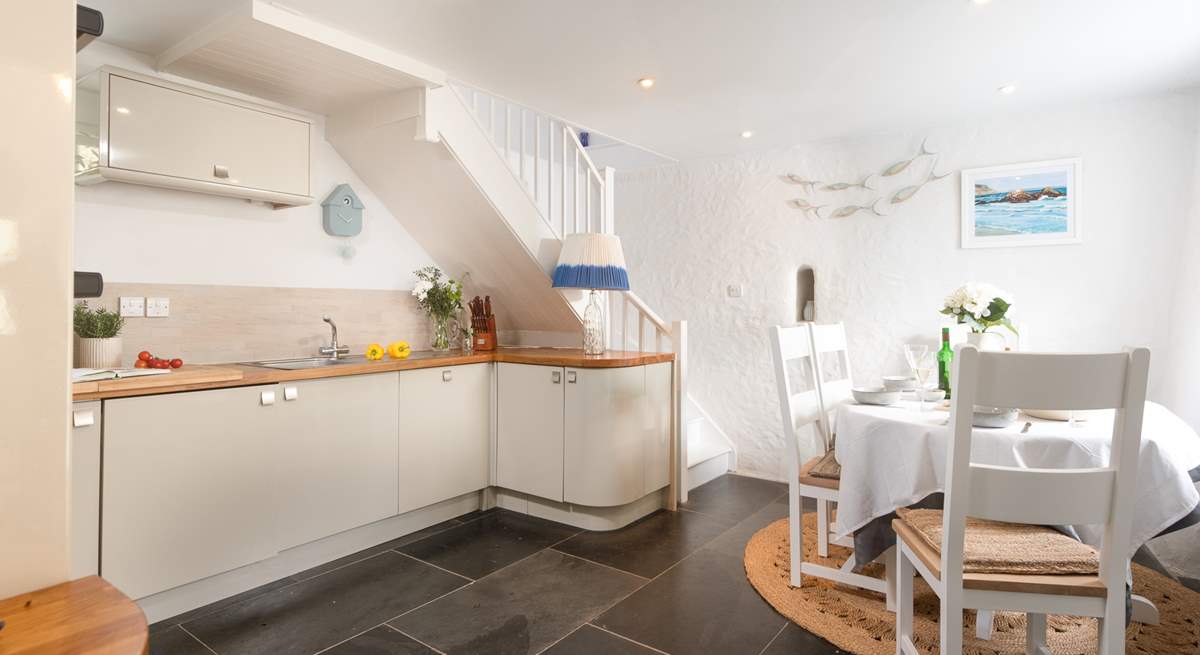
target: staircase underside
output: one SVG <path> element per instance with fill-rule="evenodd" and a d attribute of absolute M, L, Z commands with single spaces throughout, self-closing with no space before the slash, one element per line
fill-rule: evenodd
<path fill-rule="evenodd" d="M 416 140 L 422 123 L 419 116 L 373 126 L 364 124 L 361 117 L 331 122 L 327 136 L 335 148 L 430 256 L 453 277 L 469 271 L 471 279 L 470 293 L 492 295 L 499 330 L 506 331 L 578 333 L 581 324 L 563 297 L 550 286 L 550 279 L 540 263 L 511 230 L 444 144 Z"/>

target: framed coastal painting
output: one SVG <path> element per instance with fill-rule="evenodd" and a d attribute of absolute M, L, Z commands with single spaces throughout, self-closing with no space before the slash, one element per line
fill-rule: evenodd
<path fill-rule="evenodd" d="M 961 176 L 962 191 L 961 244 L 963 248 L 1074 244 L 1082 241 L 1080 208 L 1081 186 L 1081 159 L 1075 158 L 962 170 Z"/>

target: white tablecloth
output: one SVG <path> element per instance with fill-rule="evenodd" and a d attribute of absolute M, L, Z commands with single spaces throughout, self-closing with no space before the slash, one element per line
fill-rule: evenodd
<path fill-rule="evenodd" d="M 918 412 L 914 402 L 887 407 L 850 404 L 840 406 L 836 416 L 836 454 L 842 468 L 837 515 L 837 532 L 846 536 L 876 518 L 916 502 L 930 494 L 944 489 L 949 412 L 927 403 L 925 413 Z M 1200 465 L 1200 436 L 1177 416 L 1157 403 L 1147 402 L 1144 416 L 1130 554 L 1154 536 L 1189 513 L 1200 501 L 1200 495 L 1187 472 Z M 972 463 L 1039 468 L 1099 468 L 1108 464 L 1113 412 L 1096 413 L 1072 427 L 1069 423 L 1039 420 L 1022 414 L 1014 425 L 1001 429 L 976 428 L 972 440 Z M 1101 526 L 1073 526 L 1084 542 L 1099 547 Z M 1027 421 L 1033 424 L 1024 435 L 1021 431 Z"/>

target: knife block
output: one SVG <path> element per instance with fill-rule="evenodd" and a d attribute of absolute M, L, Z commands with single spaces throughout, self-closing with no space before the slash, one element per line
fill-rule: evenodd
<path fill-rule="evenodd" d="M 480 332 L 473 335 L 474 350 L 479 351 L 490 351 L 495 350 L 496 347 L 495 332 Z"/>

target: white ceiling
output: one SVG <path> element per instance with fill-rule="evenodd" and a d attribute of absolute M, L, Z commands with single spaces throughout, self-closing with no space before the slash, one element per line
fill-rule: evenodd
<path fill-rule="evenodd" d="M 1018 111 L 1038 106 L 1200 86 L 1200 2 L 1189 0 L 996 0 L 981 5 L 969 0 L 606 0 L 602 2 L 571 0 L 287 0 L 275 3 L 440 68 L 454 78 L 678 159 L 707 156 L 887 129 L 910 128 L 990 113 Z M 83 0 L 105 13 L 107 42 L 155 55 L 240 0 Z M 659 82 L 650 92 L 636 87 L 636 78 L 652 74 Z M 995 89 L 1011 82 L 1018 90 L 1001 96 Z M 750 140 L 738 136 L 746 129 L 756 132 Z"/>

